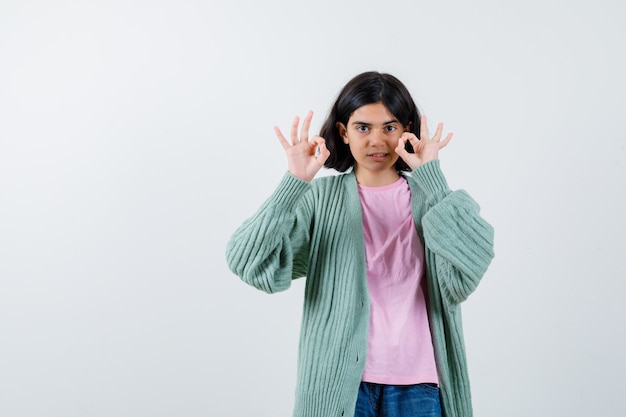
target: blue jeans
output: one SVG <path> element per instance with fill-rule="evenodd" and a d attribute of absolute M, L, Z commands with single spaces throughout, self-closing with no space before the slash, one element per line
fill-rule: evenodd
<path fill-rule="evenodd" d="M 435 386 L 428 384 L 406 385 L 385 385 L 365 382 L 361 382 L 356 405 L 355 417 L 441 417 L 441 408 L 439 394 L 439 389 Z"/>

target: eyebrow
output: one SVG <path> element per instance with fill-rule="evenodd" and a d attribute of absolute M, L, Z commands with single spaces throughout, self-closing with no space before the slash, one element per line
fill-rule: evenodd
<path fill-rule="evenodd" d="M 360 121 L 355 121 L 351 124 L 354 125 L 363 125 L 370 126 L 373 124 L 371 123 Z M 395 120 L 392 120 L 385 122 L 382 124 L 383 126 L 395 123 L 399 123 L 399 121 L 394 119 Z"/>

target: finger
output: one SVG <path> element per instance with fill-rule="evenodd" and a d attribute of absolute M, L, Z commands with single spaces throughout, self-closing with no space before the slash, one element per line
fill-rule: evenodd
<path fill-rule="evenodd" d="M 280 130 L 276 125 L 274 128 L 274 131 L 284 150 L 285 149 L 286 150 L 290 148 L 291 146 L 284 136 Z"/>
<path fill-rule="evenodd" d="M 302 125 L 300 140 L 303 141 L 308 141 L 308 135 L 311 122 L 313 116 L 313 112 L 311 109 L 307 114 L 304 120 L 303 127 Z"/>
<path fill-rule="evenodd" d="M 316 158 L 320 156 L 319 155 L 321 151 L 321 145 L 325 144 L 325 140 L 320 136 L 315 134 L 309 143 L 314 151 Z"/>
<path fill-rule="evenodd" d="M 311 140 L 311 144 L 315 145 L 319 145 L 318 146 L 324 143 L 325 143 L 325 139 L 322 137 L 318 135 L 315 135 Z"/>
<path fill-rule="evenodd" d="M 446 146 L 450 141 L 452 139 L 453 133 L 448 133 L 448 134 L 443 141 L 440 142 L 440 148 L 442 148 Z"/>
<path fill-rule="evenodd" d="M 415 149 L 419 144 L 420 141 L 418 137 L 413 133 L 406 133 L 402 136 L 405 136 L 406 134 L 406 138 L 405 143 L 407 139 Z"/>
<path fill-rule="evenodd" d="M 428 125 L 427 124 L 426 116 L 422 116 L 420 122 L 420 139 L 429 139 Z"/>
<path fill-rule="evenodd" d="M 330 152 L 327 148 L 324 141 L 323 141 L 318 145 L 319 153 L 317 157 L 318 162 L 323 165 L 329 157 L 330 156 Z"/>
<path fill-rule="evenodd" d="M 436 142 L 440 141 L 443 129 L 443 123 L 439 122 L 441 123 L 438 123 L 437 128 L 433 137 L 432 140 Z"/>
<path fill-rule="evenodd" d="M 409 154 L 406 150 L 405 146 L 407 139 L 404 135 L 398 139 L 398 144 L 395 150 L 396 154 L 402 158 L 406 157 Z"/>
<path fill-rule="evenodd" d="M 298 136 L 298 128 L 300 119 L 297 115 L 292 123 L 291 132 L 291 138 L 292 142 L 295 146 L 299 141 Z"/>

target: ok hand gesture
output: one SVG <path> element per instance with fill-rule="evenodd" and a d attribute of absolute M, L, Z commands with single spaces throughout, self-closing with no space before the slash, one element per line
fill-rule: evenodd
<path fill-rule="evenodd" d="M 448 133 L 442 141 L 443 123 L 439 123 L 435 133 L 432 138 L 430 137 L 425 116 L 421 116 L 420 133 L 421 138 L 417 138 L 415 134 L 406 131 L 400 138 L 395 151 L 409 166 L 413 170 L 419 166 L 429 161 L 438 159 L 438 154 L 439 150 L 447 145 L 450 141 L 453 135 L 452 133 Z M 414 149 L 414 153 L 407 152 L 405 148 L 405 144 L 408 139 Z"/>
<path fill-rule="evenodd" d="M 291 143 L 285 138 L 279 128 L 275 126 L 274 130 L 282 146 L 286 153 L 288 161 L 288 170 L 296 177 L 308 182 L 311 181 L 322 167 L 330 155 L 330 151 L 326 148 L 324 139 L 316 134 L 310 141 L 308 136 L 311 122 L 313 115 L 313 111 L 309 111 L 305 119 L 298 138 L 298 131 L 300 118 L 296 116 L 291 127 Z"/>

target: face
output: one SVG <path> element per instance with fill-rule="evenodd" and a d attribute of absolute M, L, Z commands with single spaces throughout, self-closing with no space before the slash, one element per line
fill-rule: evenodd
<path fill-rule="evenodd" d="M 359 107 L 350 117 L 346 126 L 339 122 L 337 126 L 345 143 L 349 145 L 350 150 L 355 159 L 354 170 L 359 183 L 370 186 L 380 186 L 389 184 L 398 179 L 399 175 L 394 167 L 398 157 L 395 151 L 399 140 L 406 128 L 396 119 L 382 103 L 374 103 Z"/>

